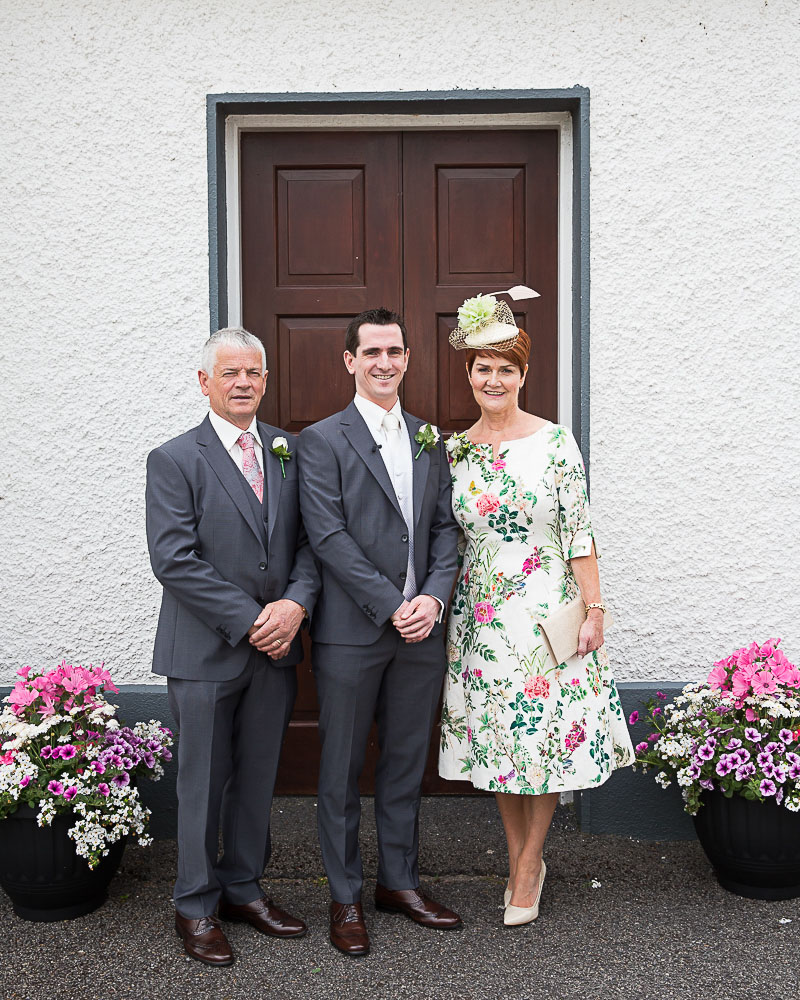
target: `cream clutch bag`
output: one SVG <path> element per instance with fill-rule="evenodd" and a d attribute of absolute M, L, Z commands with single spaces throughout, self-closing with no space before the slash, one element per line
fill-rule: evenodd
<path fill-rule="evenodd" d="M 577 652 L 580 629 L 586 618 L 586 608 L 583 599 L 579 596 L 545 620 L 538 622 L 546 650 L 556 666 L 563 663 Z M 613 618 L 607 610 L 603 618 L 604 632 L 613 624 Z"/>

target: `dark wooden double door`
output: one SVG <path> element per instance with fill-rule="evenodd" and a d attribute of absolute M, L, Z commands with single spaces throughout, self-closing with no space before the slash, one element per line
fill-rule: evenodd
<path fill-rule="evenodd" d="M 533 350 L 523 405 L 532 412 L 557 420 L 557 301 L 558 138 L 556 130 L 529 131 L 246 132 L 240 137 L 242 324 L 265 342 L 270 377 L 259 417 L 293 432 L 346 406 L 353 396 L 353 383 L 342 362 L 344 331 L 349 320 L 362 310 L 382 304 L 405 315 L 411 356 L 401 395 L 404 407 L 448 431 L 466 429 L 476 418 L 477 408 L 466 380 L 463 355 L 447 345 L 459 305 L 467 296 L 529 283 L 542 297 L 513 305 L 517 323 L 532 336 Z M 284 793 L 314 793 L 319 753 L 315 689 L 308 656 L 299 670 L 299 692 L 282 759 L 277 789 Z M 438 732 L 434 732 L 426 777 L 425 792 L 466 790 L 457 783 L 439 781 L 436 772 Z M 377 751 L 373 734 L 362 781 L 362 791 L 371 792 Z"/>

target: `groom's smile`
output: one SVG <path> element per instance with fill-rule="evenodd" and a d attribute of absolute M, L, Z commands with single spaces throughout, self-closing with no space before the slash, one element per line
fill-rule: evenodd
<path fill-rule="evenodd" d="M 355 376 L 356 391 L 362 396 L 388 410 L 396 401 L 399 387 L 408 365 L 409 351 L 404 349 L 402 331 L 397 324 L 381 325 L 364 323 L 359 329 L 359 342 L 355 356 L 349 351 L 344 352 L 344 360 L 348 371 Z"/>

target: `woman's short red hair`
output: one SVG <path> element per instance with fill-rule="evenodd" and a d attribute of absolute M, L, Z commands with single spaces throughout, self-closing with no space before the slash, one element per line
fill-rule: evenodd
<path fill-rule="evenodd" d="M 490 349 L 476 349 L 468 348 L 466 354 L 467 369 L 471 372 L 475 359 L 479 355 L 495 358 L 504 358 L 519 368 L 520 373 L 524 375 L 525 367 L 528 362 L 531 346 L 530 339 L 524 330 L 519 329 L 519 334 L 515 343 L 511 348 L 501 351 Z"/>

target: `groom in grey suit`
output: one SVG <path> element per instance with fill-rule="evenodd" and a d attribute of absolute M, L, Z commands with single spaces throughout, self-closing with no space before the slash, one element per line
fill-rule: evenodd
<path fill-rule="evenodd" d="M 306 932 L 305 924 L 266 900 L 259 883 L 270 854 L 270 810 L 280 751 L 297 690 L 295 665 L 303 658 L 297 629 L 312 611 L 319 589 L 319 578 L 299 514 L 297 467 L 282 431 L 255 419 L 268 379 L 262 342 L 242 329 L 226 329 L 213 334 L 204 347 L 199 380 L 211 410 L 199 426 L 153 450 L 148 457 L 146 503 L 148 545 L 154 573 L 164 587 L 153 658 L 153 672 L 166 676 L 171 709 L 178 724 L 178 873 L 174 891 L 176 929 L 189 956 L 211 965 L 230 965 L 234 956 L 217 918 L 247 922 L 262 933 L 277 937 L 298 937 Z M 218 858 L 218 832 L 222 825 L 223 854 Z M 273 451 L 284 443 L 283 462 Z"/>
<path fill-rule="evenodd" d="M 318 821 L 321 849 L 331 891 L 330 938 L 344 954 L 356 956 L 369 952 L 369 939 L 361 908 L 362 870 L 358 839 L 360 814 L 359 780 L 371 723 L 377 720 L 380 754 L 376 773 L 375 804 L 379 857 L 375 902 L 379 909 L 404 914 L 423 926 L 450 929 L 460 926 L 460 917 L 420 892 L 418 865 L 418 815 L 422 780 L 445 667 L 442 617 L 457 568 L 457 529 L 452 513 L 449 468 L 442 443 L 429 425 L 401 409 L 397 393 L 409 360 L 404 321 L 384 308 L 363 312 L 348 325 L 343 361 L 355 380 L 356 399 L 343 411 L 305 429 L 300 436 L 300 502 L 311 545 L 321 567 L 322 588 L 312 624 L 313 662 L 320 706 L 321 760 L 318 793 Z"/>

